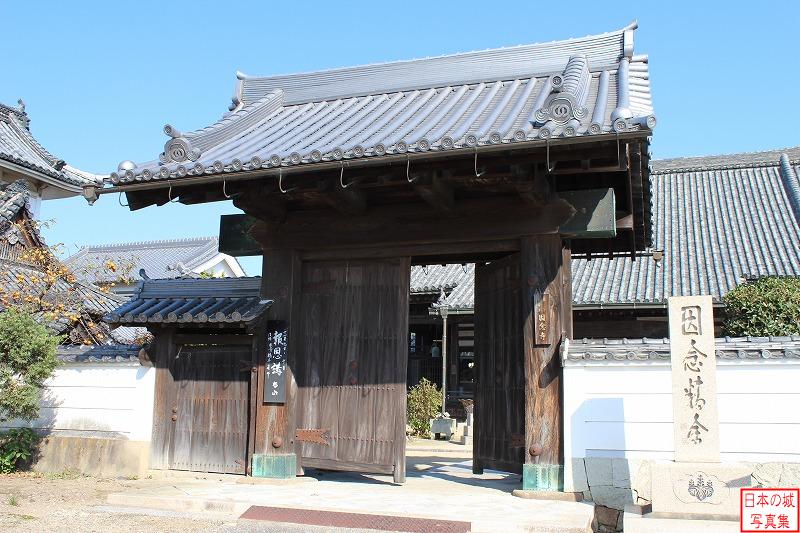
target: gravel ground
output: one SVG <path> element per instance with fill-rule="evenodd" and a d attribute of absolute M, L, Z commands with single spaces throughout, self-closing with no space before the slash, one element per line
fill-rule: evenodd
<path fill-rule="evenodd" d="M 181 532 L 238 530 L 235 520 L 221 518 L 217 519 L 173 513 L 155 513 L 144 510 L 140 513 L 132 513 L 104 505 L 107 494 L 142 484 L 147 484 L 147 480 L 104 479 L 66 474 L 53 475 L 24 473 L 0 476 L 0 531 L 37 532 L 143 532 L 170 531 Z"/>

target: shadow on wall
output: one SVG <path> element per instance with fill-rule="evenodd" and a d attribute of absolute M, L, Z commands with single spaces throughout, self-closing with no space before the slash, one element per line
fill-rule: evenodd
<path fill-rule="evenodd" d="M 596 504 L 619 510 L 623 509 L 626 504 L 635 503 L 637 498 L 631 489 L 631 475 L 629 461 L 625 457 L 626 442 L 624 405 L 622 398 L 592 398 L 584 401 L 571 417 L 571 433 L 572 479 L 574 490 L 584 492 L 584 499 L 591 498 Z"/>

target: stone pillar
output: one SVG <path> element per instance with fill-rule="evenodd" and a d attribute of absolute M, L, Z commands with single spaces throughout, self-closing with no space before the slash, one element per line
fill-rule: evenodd
<path fill-rule="evenodd" d="M 672 388 L 675 446 L 675 460 L 679 462 L 720 462 L 719 425 L 716 392 L 716 364 L 712 297 L 708 296 L 690 296 L 686 297 L 672 297 L 668 299 Z"/>
<path fill-rule="evenodd" d="M 663 461 L 654 463 L 652 469 L 652 509 L 666 517 L 672 516 L 701 518 L 710 517 L 733 520 L 739 517 L 739 488 L 751 485 L 751 467 L 744 463 L 721 463 L 716 388 L 716 362 L 712 297 L 708 296 L 687 297 L 673 297 L 668 300 L 671 360 L 675 462 Z"/>

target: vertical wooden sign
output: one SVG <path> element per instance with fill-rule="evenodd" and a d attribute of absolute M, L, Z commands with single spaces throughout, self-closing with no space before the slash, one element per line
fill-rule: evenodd
<path fill-rule="evenodd" d="M 287 322 L 283 321 L 267 321 L 267 348 L 264 374 L 265 378 L 264 389 L 264 403 L 286 403 L 286 373 L 288 334 Z"/>
<path fill-rule="evenodd" d="M 686 297 L 672 297 L 668 299 L 671 365 L 675 447 L 675 460 L 683 462 L 720 462 L 719 427 L 716 392 L 716 363 L 712 298 L 708 296 L 690 296 Z"/>

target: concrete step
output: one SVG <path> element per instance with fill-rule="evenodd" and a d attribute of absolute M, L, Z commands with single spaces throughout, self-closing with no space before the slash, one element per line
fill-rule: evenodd
<path fill-rule="evenodd" d="M 167 498 L 161 495 L 135 494 L 129 493 L 112 493 L 107 496 L 106 502 L 113 506 L 123 506 L 129 508 L 140 508 L 153 509 L 183 513 L 196 513 L 205 512 L 233 516 L 237 517 L 249 508 L 251 504 L 244 502 L 238 502 L 231 500 L 190 497 L 171 496 Z"/>

